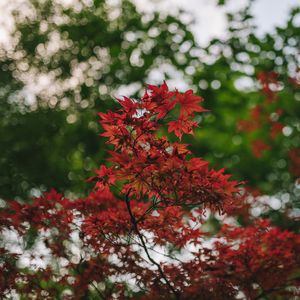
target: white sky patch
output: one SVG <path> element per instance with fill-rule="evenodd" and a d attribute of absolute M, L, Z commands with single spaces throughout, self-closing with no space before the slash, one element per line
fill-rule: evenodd
<path fill-rule="evenodd" d="M 138 83 L 131 83 L 133 84 L 126 85 L 122 85 L 114 92 L 114 96 L 117 98 L 122 98 L 124 96 L 128 96 L 134 94 L 142 88 L 140 84 Z"/>
<path fill-rule="evenodd" d="M 174 14 L 180 9 L 182 9 L 194 16 L 195 22 L 191 28 L 195 35 L 196 39 L 200 45 L 205 45 L 213 38 L 226 38 L 226 24 L 227 26 L 226 15 L 227 12 L 233 13 L 244 7 L 249 2 L 246 0 L 229 0 L 226 6 L 216 6 L 217 1 L 211 0 L 134 0 L 139 10 L 148 12 L 157 11 Z M 284 25 L 288 17 L 289 12 L 292 7 L 299 6 L 299 0 L 258 0 L 254 2 L 251 12 L 254 14 L 254 22 L 257 27 L 257 33 L 261 35 L 271 31 L 277 26 Z M 190 16 L 183 15 L 182 18 L 190 18 Z"/>
<path fill-rule="evenodd" d="M 254 21 L 257 27 L 257 33 L 261 35 L 271 31 L 277 26 L 283 26 L 287 20 L 290 9 L 300 5 L 300 0 L 260 0 L 255 2 L 252 8 L 252 12 L 255 17 Z"/>
<path fill-rule="evenodd" d="M 250 77 L 246 76 L 241 76 L 241 77 L 237 79 L 234 83 L 235 87 L 239 90 L 250 91 L 255 90 L 255 84 L 254 80 Z"/>
<path fill-rule="evenodd" d="M 179 91 L 183 91 L 187 89 L 188 89 L 188 85 L 186 81 L 182 80 L 183 76 L 182 72 L 176 70 L 172 65 L 165 63 L 164 63 L 159 66 L 159 68 L 155 68 L 151 70 L 148 76 L 148 82 L 151 84 L 161 84 L 166 77 L 171 77 L 167 81 L 168 86 L 170 90 L 174 90 L 176 87 Z"/>

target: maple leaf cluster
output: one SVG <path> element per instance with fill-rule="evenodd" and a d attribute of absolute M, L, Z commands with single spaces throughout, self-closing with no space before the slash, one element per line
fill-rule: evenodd
<path fill-rule="evenodd" d="M 182 94 L 177 91 L 170 91 L 165 83 L 160 87 L 150 86 L 140 101 L 127 98 L 119 101 L 122 107 L 118 112 L 98 113 L 105 132 L 101 135 L 108 138 L 108 143 L 114 145 L 114 151 L 110 151 L 112 167 L 108 168 L 102 166 L 98 172 L 96 188 L 102 189 L 110 187 L 116 180 L 122 182 L 121 193 L 128 196 L 131 200 L 143 201 L 148 200 L 155 201 L 155 205 L 166 207 L 173 205 L 200 205 L 221 211 L 225 202 L 232 200 L 234 194 L 238 191 L 236 181 L 229 181 L 230 176 L 224 174 L 224 170 L 216 171 L 208 168 L 208 164 L 204 159 L 192 157 L 187 145 L 176 142 L 172 143 L 167 137 L 161 136 L 165 128 L 181 139 L 183 134 L 192 134 L 197 124 L 194 120 L 195 114 L 206 110 L 199 106 L 202 98 L 194 95 L 191 89 Z"/>
<path fill-rule="evenodd" d="M 27 203 L 8 201 L 5 207 L 0 209 L 0 230 L 2 234 L 0 249 L 0 295 L 9 299 L 14 293 L 27 299 L 207 299 L 273 299 L 299 296 L 300 235 L 277 227 L 267 220 L 256 220 L 247 215 L 249 208 L 238 187 L 239 182 L 229 179 L 230 175 L 211 169 L 205 160 L 193 156 L 187 145 L 180 141 L 185 134 L 192 134 L 196 126 L 195 115 L 206 111 L 200 105 L 202 98 L 197 96 L 190 90 L 184 93 L 169 90 L 165 82 L 161 87 L 149 85 L 142 99 L 118 99 L 121 107 L 118 111 L 99 114 L 104 131 L 101 135 L 107 138 L 107 143 L 112 146 L 106 166 L 102 165 L 89 180 L 95 181 L 95 189 L 85 198 L 69 199 L 53 190 Z M 222 215 L 223 223 L 217 232 L 212 232 L 205 227 L 208 213 Z M 242 212 L 247 221 L 245 227 L 239 226 L 231 217 Z M 166 135 L 168 131 L 179 139 L 173 142 Z M 14 240 L 9 240 L 8 236 L 15 236 Z"/>

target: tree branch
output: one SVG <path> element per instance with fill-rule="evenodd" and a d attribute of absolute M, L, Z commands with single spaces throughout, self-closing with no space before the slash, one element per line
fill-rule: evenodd
<path fill-rule="evenodd" d="M 179 292 L 173 287 L 163 271 L 159 263 L 156 262 L 150 255 L 146 244 L 143 236 L 139 230 L 137 221 L 131 209 L 130 202 L 128 194 L 127 194 L 125 199 L 127 207 L 128 212 L 130 216 L 133 227 L 141 242 L 143 248 L 150 262 L 157 267 L 160 274 L 161 278 L 163 278 L 167 285 L 174 295 L 176 300 L 179 300 L 180 298 Z"/>

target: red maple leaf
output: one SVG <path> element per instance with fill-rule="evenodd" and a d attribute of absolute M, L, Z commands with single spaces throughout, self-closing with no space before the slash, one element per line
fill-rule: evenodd
<path fill-rule="evenodd" d="M 183 94 L 178 93 L 176 97 L 177 102 L 181 105 L 180 110 L 180 116 L 191 116 L 196 112 L 203 112 L 208 111 L 199 105 L 199 103 L 204 100 L 202 99 L 204 98 L 194 95 L 192 90 L 188 90 Z"/>
<path fill-rule="evenodd" d="M 193 128 L 198 126 L 197 122 L 181 117 L 179 117 L 179 119 L 168 123 L 168 132 L 173 132 L 174 130 L 174 134 L 181 139 L 181 138 L 184 133 L 187 134 L 193 134 Z"/>

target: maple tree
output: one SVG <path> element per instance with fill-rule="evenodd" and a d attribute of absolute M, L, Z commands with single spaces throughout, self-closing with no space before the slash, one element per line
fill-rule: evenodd
<path fill-rule="evenodd" d="M 169 90 L 166 82 L 160 86 L 149 85 L 144 95 L 139 99 L 124 98 L 118 100 L 121 109 L 99 114 L 104 131 L 101 135 L 107 139 L 109 158 L 105 165 L 101 165 L 89 181 L 95 182 L 95 188 L 86 198 L 69 199 L 53 190 L 27 203 L 8 201 L 0 211 L 0 226 L 2 237 L 0 252 L 0 268 L 3 275 L 0 279 L 0 293 L 5 299 L 17 294 L 26 299 L 199 299 L 289 299 L 294 296 L 299 296 L 300 234 L 279 228 L 269 220 L 255 217 L 251 212 L 252 205 L 263 205 L 259 192 L 243 186 L 222 170 L 213 170 L 204 159 L 194 156 L 182 139 L 198 126 L 196 115 L 206 113 L 200 105 L 203 99 L 190 90 L 184 93 Z M 220 227 L 216 231 L 208 226 L 208 214 L 220 219 Z M 290 150 L 291 159 L 297 162 L 297 150 Z M 255 109 L 251 112 L 255 117 L 261 109 Z M 237 217 L 242 218 L 244 226 L 237 222 Z M 253 127 L 244 121 L 243 128 Z M 292 215 L 287 213 L 286 218 L 293 219 Z"/>

